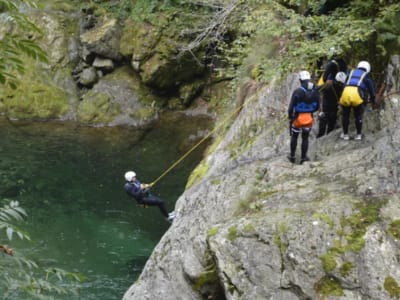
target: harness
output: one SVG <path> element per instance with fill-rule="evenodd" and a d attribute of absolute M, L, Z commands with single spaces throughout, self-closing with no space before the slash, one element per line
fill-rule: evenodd
<path fill-rule="evenodd" d="M 316 111 L 318 107 L 318 103 L 316 101 L 312 101 L 311 97 L 312 91 L 313 90 L 307 90 L 303 86 L 299 87 L 304 91 L 304 98 L 303 100 L 298 102 L 294 107 L 296 113 L 311 112 L 312 112 Z"/>
<path fill-rule="evenodd" d="M 346 83 L 346 86 L 355 86 L 360 87 L 363 89 L 365 89 L 366 88 L 364 83 L 363 81 L 365 77 L 368 73 L 367 72 L 360 69 L 353 69 L 350 74 L 348 79 Z"/>

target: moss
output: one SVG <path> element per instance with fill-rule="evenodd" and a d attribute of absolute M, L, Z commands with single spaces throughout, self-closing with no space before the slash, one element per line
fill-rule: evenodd
<path fill-rule="evenodd" d="M 111 103 L 109 96 L 103 93 L 98 93 L 93 91 L 89 91 L 85 96 L 78 108 L 77 115 L 78 121 L 85 123 L 106 123 L 110 122 L 117 116 L 120 111 L 120 105 Z"/>
<path fill-rule="evenodd" d="M 324 271 L 327 272 L 333 271 L 336 267 L 337 266 L 335 254 L 331 252 L 330 252 L 320 256 L 320 260 L 321 260 Z"/>
<path fill-rule="evenodd" d="M 341 265 L 340 270 L 340 272 L 342 276 L 347 277 L 350 273 L 351 269 L 352 271 L 353 265 L 351 262 L 345 262 Z"/>
<path fill-rule="evenodd" d="M 276 246 L 280 249 L 281 253 L 285 253 L 287 251 L 288 243 L 283 241 L 283 240 L 281 237 L 281 235 L 286 234 L 288 230 L 287 228 L 287 224 L 285 223 L 281 223 L 278 225 L 278 229 L 276 233 L 274 234 L 273 239 L 274 242 Z"/>
<path fill-rule="evenodd" d="M 153 118 L 156 113 L 156 109 L 152 107 L 144 107 L 137 109 L 132 113 L 129 115 L 134 119 L 141 120 L 145 120 L 151 118 Z"/>
<path fill-rule="evenodd" d="M 333 228 L 335 224 L 334 223 L 334 222 L 330 216 L 326 214 L 319 213 L 315 213 L 313 216 L 313 218 L 318 219 L 322 221 L 328 225 L 329 225 L 330 228 Z"/>
<path fill-rule="evenodd" d="M 221 178 L 214 178 L 216 179 L 212 179 L 211 182 L 212 185 L 219 185 L 221 182 Z"/>
<path fill-rule="evenodd" d="M 345 250 L 349 251 L 358 252 L 364 247 L 365 243 L 364 236 L 368 227 L 372 224 L 380 220 L 380 209 L 388 200 L 374 199 L 368 199 L 364 201 L 357 203 L 354 208 L 357 212 L 341 220 L 341 224 L 344 230 L 345 236 L 347 243 Z"/>
<path fill-rule="evenodd" d="M 3 108 L 6 112 L 8 116 L 18 118 L 27 118 L 32 119 L 36 118 L 45 119 L 50 119 L 59 118 L 65 115 L 68 111 L 68 102 L 66 94 L 60 89 L 56 87 L 37 82 L 31 82 L 29 83 L 25 82 L 20 84 L 11 96 L 7 96 L 3 101 Z"/>
<path fill-rule="evenodd" d="M 219 228 L 215 227 L 211 228 L 207 231 L 207 237 L 211 237 L 215 235 L 219 232 Z"/>
<path fill-rule="evenodd" d="M 244 229 L 243 227 L 244 232 L 251 233 L 252 233 L 256 232 L 255 227 L 252 225 L 254 224 L 248 223 L 244 226 Z"/>
<path fill-rule="evenodd" d="M 209 164 L 205 161 L 203 160 L 192 172 L 189 178 L 185 188 L 188 189 L 202 178 L 203 178 L 205 174 L 207 174 L 209 166 Z"/>
<path fill-rule="evenodd" d="M 384 285 L 385 290 L 388 292 L 391 298 L 400 299 L 400 287 L 397 282 L 393 277 L 389 276 L 385 278 Z"/>
<path fill-rule="evenodd" d="M 259 190 L 255 189 L 251 189 L 247 194 L 244 199 L 239 200 L 237 209 L 235 213 L 236 216 L 240 215 L 258 212 L 262 209 L 262 204 L 257 201 L 260 200 L 260 194 Z"/>
<path fill-rule="evenodd" d="M 319 281 L 314 285 L 314 289 L 315 289 L 317 293 L 323 296 L 344 296 L 343 289 L 341 286 L 339 281 L 335 278 L 327 276 L 325 276 Z"/>
<path fill-rule="evenodd" d="M 395 238 L 395 239 L 399 239 L 400 237 L 400 219 L 399 219 L 390 223 L 388 229 L 389 234 Z"/>
<path fill-rule="evenodd" d="M 231 226 L 228 231 L 227 239 L 231 241 L 233 241 L 237 239 L 238 235 L 237 229 L 236 226 Z"/>

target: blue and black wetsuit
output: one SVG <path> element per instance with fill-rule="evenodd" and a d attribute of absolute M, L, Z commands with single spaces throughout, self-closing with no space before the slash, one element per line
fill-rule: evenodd
<path fill-rule="evenodd" d="M 162 214 L 166 217 L 168 217 L 168 213 L 166 209 L 163 201 L 159 198 L 149 193 L 146 189 L 142 189 L 141 187 L 141 183 L 137 180 L 129 182 L 125 182 L 124 188 L 128 195 L 134 197 L 139 204 L 147 205 L 152 206 L 158 206 Z"/>
<path fill-rule="evenodd" d="M 291 122 L 292 123 L 299 113 L 307 112 L 312 113 L 318 110 L 319 108 L 320 97 L 318 92 L 314 89 L 307 89 L 308 81 L 303 81 L 305 82 L 301 82 L 301 87 L 295 90 L 292 95 L 290 103 L 288 109 L 288 116 Z M 291 135 L 290 150 L 290 154 L 289 161 L 294 162 L 295 158 L 295 154 L 297 146 L 297 142 L 300 131 L 302 134 L 301 157 L 301 162 L 308 160 L 307 154 L 308 148 L 308 142 L 309 136 L 312 126 L 309 127 L 297 128 L 291 125 Z"/>

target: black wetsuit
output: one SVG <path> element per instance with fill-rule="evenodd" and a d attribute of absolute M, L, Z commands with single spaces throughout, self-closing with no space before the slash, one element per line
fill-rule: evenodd
<path fill-rule="evenodd" d="M 162 214 L 166 217 L 168 217 L 168 213 L 166 209 L 163 201 L 159 198 L 150 194 L 150 192 L 146 190 L 141 188 L 141 183 L 137 180 L 134 181 L 125 183 L 124 188 L 128 195 L 134 197 L 139 204 L 147 205 L 152 206 L 158 206 Z"/>
<path fill-rule="evenodd" d="M 319 119 L 319 131 L 317 137 L 320 137 L 330 132 L 335 129 L 337 120 L 338 106 L 339 100 L 343 91 L 344 84 L 335 80 L 333 82 L 325 87 L 322 92 L 322 104 L 321 111 L 323 114 Z"/>

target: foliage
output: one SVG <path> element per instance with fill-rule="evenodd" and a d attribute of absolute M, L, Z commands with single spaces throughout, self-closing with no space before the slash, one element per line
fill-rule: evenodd
<path fill-rule="evenodd" d="M 39 45 L 34 41 L 34 36 L 41 33 L 40 29 L 29 20 L 28 17 L 19 11 L 20 5 L 33 6 L 33 2 L 20 0 L 0 0 L 0 27 L 5 31 L 0 31 L 0 84 L 7 84 L 14 88 L 16 88 L 18 80 L 18 74 L 23 74 L 25 70 L 23 57 L 26 55 L 36 60 L 47 61 L 47 55 Z"/>
<path fill-rule="evenodd" d="M 0 254 L 0 268 L 2 271 L 0 275 L 0 290 L 4 293 L 2 299 L 16 298 L 23 299 L 27 299 L 26 297 L 38 299 L 54 299 L 51 295 L 58 294 L 67 294 L 75 292 L 71 288 L 63 287 L 60 283 L 66 284 L 64 279 L 70 279 L 72 283 L 79 281 L 83 278 L 76 274 L 68 272 L 58 268 L 54 268 L 42 269 L 33 261 L 26 258 L 15 251 L 6 245 L 0 245 L 0 250 L 5 254 Z M 30 239 L 27 233 L 15 226 L 12 222 L 21 221 L 26 217 L 26 213 L 19 205 L 18 201 L 10 201 L 10 203 L 0 207 L 0 232 L 4 231 L 7 239 L 11 242 L 15 233 L 21 239 Z M 0 234 L 0 241 L 6 240 Z"/>

